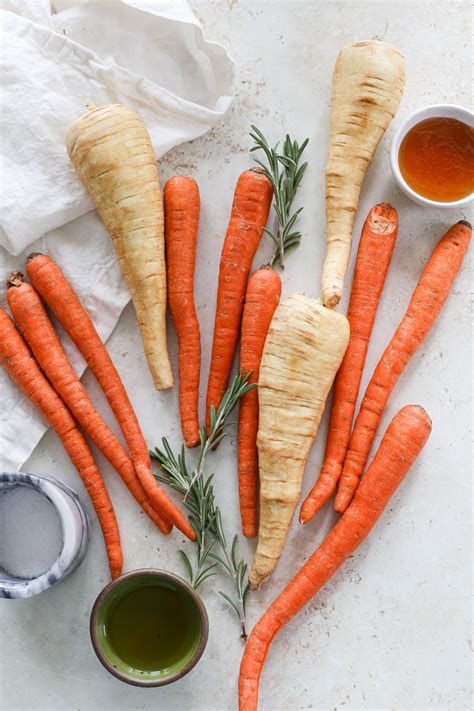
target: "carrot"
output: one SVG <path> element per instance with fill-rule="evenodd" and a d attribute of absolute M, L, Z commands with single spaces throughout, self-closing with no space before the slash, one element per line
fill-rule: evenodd
<path fill-rule="evenodd" d="M 245 373 L 251 372 L 248 383 L 258 383 L 260 363 L 267 333 L 281 294 L 281 280 L 279 275 L 267 264 L 253 273 L 248 282 L 242 319 L 240 355 L 240 368 Z M 243 534 L 248 537 L 257 536 L 258 470 L 258 457 L 256 441 L 258 428 L 258 397 L 256 387 L 241 397 L 238 424 L 238 467 L 240 506 Z"/>
<path fill-rule="evenodd" d="M 342 295 L 344 277 L 350 256 L 354 216 L 357 210 L 362 183 L 380 140 L 399 107 L 404 86 L 404 59 L 398 50 L 390 44 L 376 40 L 354 42 L 343 47 L 337 57 L 333 78 L 329 151 L 326 168 L 326 199 L 327 249 L 322 278 L 322 295 L 325 306 L 335 307 Z"/>
<path fill-rule="evenodd" d="M 179 404 L 182 433 L 187 447 L 195 447 L 200 443 L 199 418 L 198 410 L 201 350 L 199 324 L 195 310 L 193 288 L 195 268 L 196 246 L 200 207 L 200 198 L 198 185 L 192 177 L 176 176 L 167 181 L 164 187 L 165 235 L 168 301 L 178 337 L 179 353 Z"/>
<path fill-rule="evenodd" d="M 263 350 L 258 383 L 259 411 L 259 425 L 257 438 L 260 485 L 260 515 L 258 544 L 249 575 L 249 583 L 252 588 L 259 587 L 273 571 L 280 557 L 294 511 L 300 496 L 302 477 L 311 446 L 316 436 L 326 400 L 349 340 L 349 326 L 345 316 L 323 306 L 321 300 L 307 297 L 303 294 L 295 294 L 281 302 L 273 316 Z"/>
<path fill-rule="evenodd" d="M 60 269 L 50 257 L 36 253 L 29 256 L 27 263 L 27 272 L 31 282 L 66 331 L 81 353 L 94 374 L 106 397 L 119 424 L 128 447 L 138 477 L 153 508 L 160 511 L 161 515 L 173 523 L 192 540 L 195 540 L 195 533 L 181 512 L 158 485 L 150 469 L 150 460 L 147 447 L 136 416 L 119 375 L 89 316 L 69 283 Z"/>
<path fill-rule="evenodd" d="M 368 347 L 379 301 L 392 256 L 398 231 L 398 218 L 396 210 L 387 203 L 381 203 L 371 209 L 362 230 L 347 317 L 350 325 L 350 338 L 348 347 L 334 383 L 334 391 L 324 460 L 319 478 L 302 506 L 300 514 L 300 522 L 307 523 L 332 495 L 340 477 L 349 441 L 353 418 Z"/>
<path fill-rule="evenodd" d="M 163 519 L 152 507 L 148 501 L 144 490 L 136 475 L 132 461 L 120 443 L 97 412 L 84 387 L 78 378 L 67 357 L 56 334 L 38 294 L 32 286 L 24 282 L 21 272 L 14 272 L 8 279 L 8 302 L 17 326 L 31 349 L 38 364 L 56 391 L 83 429 L 91 438 L 120 476 L 138 503 L 163 533 L 170 533 L 171 524 Z"/>
<path fill-rule="evenodd" d="M 39 409 L 58 436 L 82 479 L 96 511 L 103 534 L 112 578 L 118 577 L 121 573 L 123 561 L 119 530 L 112 504 L 98 469 L 95 464 L 91 453 L 83 437 L 76 427 L 70 412 L 41 372 L 22 337 L 5 311 L 0 308 L 0 363 L 33 404 Z"/>
<path fill-rule="evenodd" d="M 258 170 L 246 170 L 239 178 L 236 186 L 230 219 L 221 255 L 214 331 L 206 405 L 206 426 L 209 432 L 211 405 L 217 410 L 228 384 L 239 333 L 248 274 L 268 218 L 273 192 L 269 180 Z"/>
<path fill-rule="evenodd" d="M 356 489 L 365 464 L 383 412 L 393 389 L 404 369 L 433 326 L 448 296 L 455 278 L 461 266 L 470 242 L 472 231 L 470 224 L 465 221 L 461 221 L 451 227 L 438 243 L 426 265 L 413 294 L 407 310 L 377 365 L 364 395 L 351 437 L 340 480 L 334 506 L 335 511 L 342 513 L 350 502 Z"/>
<path fill-rule="evenodd" d="M 342 564 L 358 547 L 367 536 L 379 518 L 392 495 L 410 469 L 431 433 L 431 420 L 423 409 L 415 405 L 408 405 L 398 412 L 387 429 L 377 453 L 368 469 L 351 505 L 315 552 L 275 600 L 256 624 L 247 642 L 240 669 L 239 686 L 239 711 L 253 711 L 257 710 L 259 680 L 271 642 L 277 633 L 300 611 L 334 574 Z"/>
<path fill-rule="evenodd" d="M 93 109 L 75 121 L 68 130 L 67 149 L 71 160 L 84 186 L 93 198 L 99 213 L 111 237 L 134 304 L 148 364 L 155 386 L 159 390 L 171 387 L 174 383 L 167 350 L 166 321 L 166 282 L 163 207 L 155 156 L 148 132 L 140 118 L 133 110 L 119 104 L 112 104 Z"/>

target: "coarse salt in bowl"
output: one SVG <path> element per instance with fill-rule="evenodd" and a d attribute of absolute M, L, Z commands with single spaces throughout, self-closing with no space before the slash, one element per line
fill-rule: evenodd
<path fill-rule="evenodd" d="M 89 522 L 87 514 L 77 494 L 69 487 L 53 477 L 44 477 L 21 472 L 15 473 L 0 473 L 0 496 L 7 496 L 17 492 L 17 488 L 22 487 L 37 493 L 45 498 L 45 505 L 42 509 L 40 500 L 35 504 L 33 496 L 30 502 L 31 514 L 56 515 L 59 521 L 57 534 L 61 537 L 56 551 L 51 543 L 44 553 L 44 560 L 39 553 L 40 549 L 33 551 L 29 564 L 31 568 L 31 576 L 26 569 L 25 546 L 31 533 L 27 528 L 31 521 L 25 521 L 25 533 L 24 540 L 17 540 L 17 560 L 15 560 L 14 542 L 10 550 L 1 550 L 0 559 L 0 597 L 12 599 L 17 598 L 28 598 L 44 591 L 61 581 L 81 563 L 85 555 L 89 539 Z M 54 556 L 48 567 L 41 572 L 44 563 L 47 559 L 48 552 Z M 52 536 L 55 532 L 54 528 L 55 522 L 50 519 L 48 525 Z M 3 535 L 2 543 L 4 547 L 9 535 Z M 49 508 L 46 501 L 54 507 L 54 512 Z M 1 525 L 8 525 L 8 521 L 4 520 Z M 27 519 L 27 509 L 23 509 Z"/>

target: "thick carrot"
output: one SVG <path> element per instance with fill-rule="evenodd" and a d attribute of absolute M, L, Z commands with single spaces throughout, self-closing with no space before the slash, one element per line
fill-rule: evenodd
<path fill-rule="evenodd" d="M 340 477 L 350 437 L 353 418 L 368 347 L 380 297 L 391 260 L 398 231 L 398 218 L 396 210 L 387 203 L 380 203 L 371 209 L 363 227 L 359 245 L 350 301 L 347 316 L 350 326 L 350 341 L 334 384 L 334 391 L 324 460 L 318 480 L 301 507 L 300 522 L 307 523 L 332 495 Z"/>
<path fill-rule="evenodd" d="M 27 260 L 27 272 L 31 282 L 66 331 L 85 359 L 101 387 L 120 426 L 131 455 L 135 470 L 149 500 L 155 509 L 160 511 L 161 515 L 173 523 L 192 540 L 195 540 L 195 533 L 181 512 L 158 485 L 150 469 L 150 460 L 147 447 L 136 416 L 119 375 L 91 320 L 65 276 L 52 259 L 45 255 L 34 253 Z"/>
<path fill-rule="evenodd" d="M 41 411 L 48 423 L 57 433 L 80 476 L 88 492 L 95 509 L 104 537 L 112 579 L 121 575 L 123 560 L 119 531 L 113 507 L 100 473 L 95 464 L 91 453 L 83 437 L 76 427 L 75 423 L 69 411 L 40 370 L 22 337 L 5 311 L 0 308 L 0 363 L 33 404 Z"/>
<path fill-rule="evenodd" d="M 273 192 L 269 180 L 258 170 L 246 170 L 239 178 L 236 186 L 230 219 L 221 256 L 213 343 L 206 403 L 206 426 L 209 431 L 211 405 L 218 408 L 227 387 L 238 338 L 248 275 L 269 214 Z"/>
<path fill-rule="evenodd" d="M 334 505 L 335 512 L 344 512 L 353 496 L 364 468 L 383 412 L 393 389 L 404 369 L 433 326 L 448 296 L 455 278 L 461 266 L 470 242 L 472 231 L 470 224 L 463 220 L 451 227 L 438 244 L 430 257 L 415 289 L 407 310 L 375 369 L 364 396 L 352 433 Z"/>
<path fill-rule="evenodd" d="M 247 288 L 242 319 L 240 355 L 240 368 L 246 373 L 251 372 L 248 383 L 257 383 L 264 344 L 273 315 L 279 301 L 282 286 L 280 276 L 268 265 L 255 271 L 250 277 Z M 242 397 L 240 403 L 238 426 L 238 467 L 240 506 L 243 534 L 248 537 L 255 537 L 257 533 L 258 487 L 258 454 L 256 441 L 258 428 L 258 395 L 256 387 Z"/>
<path fill-rule="evenodd" d="M 299 612 L 334 574 L 342 564 L 357 548 L 367 536 L 378 520 L 389 500 L 415 461 L 431 433 L 431 422 L 426 412 L 416 405 L 408 405 L 398 412 L 387 429 L 377 453 L 368 469 L 351 505 L 315 552 L 276 599 L 256 624 L 247 642 L 240 669 L 239 688 L 239 711 L 253 711 L 257 710 L 259 680 L 271 642 L 284 625 Z"/>
<path fill-rule="evenodd" d="M 200 442 L 198 404 L 199 398 L 200 362 L 201 358 L 200 331 L 194 303 L 194 282 L 196 247 L 200 208 L 200 198 L 198 185 L 192 177 L 176 176 L 167 181 L 164 188 L 165 234 L 167 285 L 168 301 L 178 337 L 179 353 L 179 404 L 182 433 L 187 447 L 196 447 Z"/>
<path fill-rule="evenodd" d="M 38 294 L 33 286 L 24 282 L 21 273 L 15 271 L 8 279 L 8 302 L 17 326 L 31 349 L 38 364 L 56 391 L 84 431 L 88 434 L 120 476 L 136 500 L 151 519 L 165 534 L 169 533 L 172 527 L 168 520 L 164 520 L 153 508 L 147 499 L 144 489 L 137 477 L 130 457 L 98 413 L 71 365 L 64 351 Z"/>

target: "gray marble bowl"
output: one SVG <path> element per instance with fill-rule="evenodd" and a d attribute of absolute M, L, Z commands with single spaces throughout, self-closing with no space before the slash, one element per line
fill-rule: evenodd
<path fill-rule="evenodd" d="M 63 537 L 63 544 L 59 556 L 49 569 L 38 577 L 31 579 L 25 579 L 13 576 L 0 567 L 0 598 L 27 598 L 39 594 L 61 581 L 81 563 L 84 557 L 88 546 L 90 525 L 87 513 L 76 492 L 66 485 L 53 477 L 46 477 L 20 472 L 15 473 L 0 473 L 0 489 L 20 485 L 34 488 L 48 498 L 57 511 L 61 522 Z"/>

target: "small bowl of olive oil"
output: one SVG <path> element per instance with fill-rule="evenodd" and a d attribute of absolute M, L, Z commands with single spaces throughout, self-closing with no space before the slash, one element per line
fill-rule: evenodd
<path fill-rule="evenodd" d="M 180 577 L 169 572 L 152 569 L 141 569 L 124 574 L 105 587 L 96 600 L 91 613 L 90 630 L 93 647 L 100 661 L 109 672 L 122 681 L 136 686 L 155 687 L 171 683 L 183 677 L 196 665 L 203 653 L 208 639 L 208 619 L 205 607 L 195 590 Z"/>

